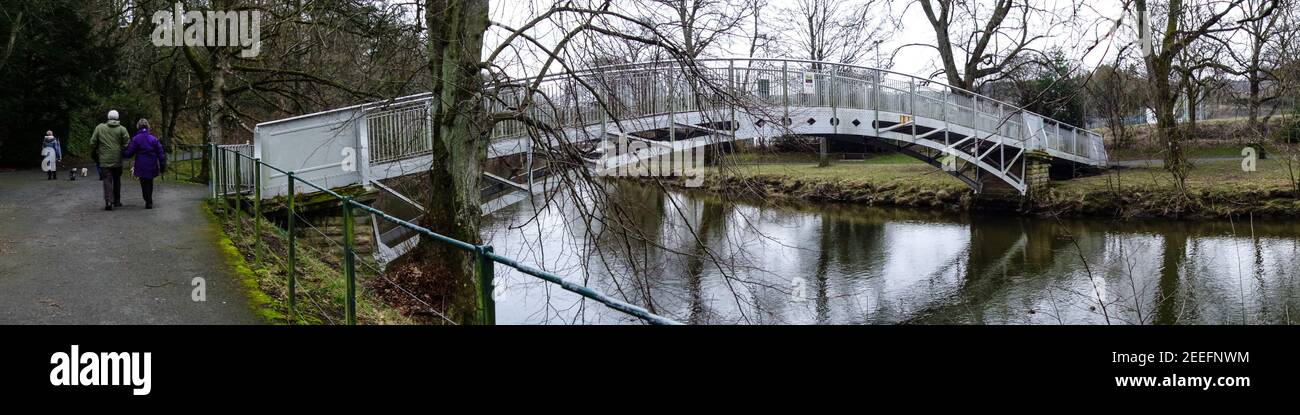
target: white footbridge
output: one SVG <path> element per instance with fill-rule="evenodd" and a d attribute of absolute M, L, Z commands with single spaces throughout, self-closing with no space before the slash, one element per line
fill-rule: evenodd
<path fill-rule="evenodd" d="M 534 156 L 543 157 L 567 146 L 586 149 L 590 169 L 605 170 L 643 161 L 651 152 L 611 157 L 593 150 L 618 138 L 660 143 L 649 147 L 679 151 L 724 143 L 763 143 L 778 137 L 797 135 L 877 142 L 943 169 L 979 191 L 992 181 L 1025 193 L 1025 159 L 1029 151 L 1042 150 L 1055 162 L 1105 168 L 1107 159 L 1101 135 L 1027 111 L 1018 106 L 930 80 L 876 68 L 799 60 L 773 59 L 721 59 L 697 61 L 688 67 L 675 62 L 654 62 L 609 66 L 546 76 L 532 94 L 532 104 L 523 112 L 537 122 L 504 121 L 494 125 L 488 150 L 489 159 L 514 156 L 526 162 L 523 175 L 509 178 L 485 175 L 484 185 L 507 193 L 484 204 L 485 214 L 527 198 L 547 187 L 546 180 L 535 180 Z M 431 95 L 421 94 L 257 124 L 252 145 L 240 145 L 242 151 L 306 180 L 331 188 L 357 185 L 392 192 L 381 180 L 427 171 L 432 158 Z M 287 177 L 270 170 L 260 172 L 263 199 L 287 194 Z M 525 94 L 497 90 L 495 101 L 484 103 L 491 111 L 514 110 L 524 102 Z"/>

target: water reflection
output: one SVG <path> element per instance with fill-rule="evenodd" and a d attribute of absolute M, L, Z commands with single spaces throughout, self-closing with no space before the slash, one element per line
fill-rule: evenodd
<path fill-rule="evenodd" d="M 693 324 L 1290 324 L 1298 302 L 1296 277 L 1300 269 L 1300 226 L 1292 223 L 1253 221 L 1219 222 L 1059 220 L 842 206 L 796 208 L 725 202 L 709 194 L 665 193 L 649 187 L 621 184 L 608 190 L 608 201 L 593 220 L 583 220 L 580 211 L 594 206 L 560 197 L 538 213 L 525 204 L 499 213 L 489 220 L 487 237 L 496 249 L 657 312 Z M 498 318 L 500 322 L 530 324 L 623 324 L 637 321 L 527 276 L 499 271 Z"/>

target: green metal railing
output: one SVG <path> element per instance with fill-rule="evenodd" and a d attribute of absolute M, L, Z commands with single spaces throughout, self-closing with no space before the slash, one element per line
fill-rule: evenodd
<path fill-rule="evenodd" d="M 185 181 L 198 182 L 202 175 L 202 163 L 207 146 L 182 144 L 172 144 L 166 151 L 167 169 L 162 173 L 164 179 L 169 178 L 176 181 Z"/>
<path fill-rule="evenodd" d="M 265 163 L 250 154 L 211 144 L 212 197 L 221 201 L 222 215 L 229 219 L 232 194 L 234 201 L 233 211 L 237 232 L 243 232 L 243 199 L 246 189 L 251 193 L 251 215 L 253 222 L 255 260 L 260 263 L 262 253 L 261 234 L 262 210 L 261 201 L 262 173 L 265 168 L 287 176 L 288 189 L 286 207 L 288 242 L 286 271 L 290 314 L 296 315 L 297 306 L 296 245 L 294 236 L 296 229 L 296 183 L 301 183 L 316 191 L 330 196 L 340 203 L 343 219 L 342 263 L 346 286 L 345 320 L 348 325 L 356 324 L 356 254 L 354 250 L 355 222 L 354 214 L 359 210 L 418 233 L 438 243 L 445 244 L 473 255 L 477 313 L 476 323 L 489 325 L 496 324 L 493 290 L 496 264 L 501 264 L 523 273 L 557 285 L 566 290 L 603 304 L 613 309 L 655 325 L 678 325 L 682 323 L 655 314 L 642 307 L 613 298 L 549 272 L 532 267 L 495 253 L 491 246 L 472 244 L 442 235 L 357 201 L 299 177 L 292 171 L 287 171 Z M 248 179 L 243 178 L 250 168 L 251 172 Z"/>

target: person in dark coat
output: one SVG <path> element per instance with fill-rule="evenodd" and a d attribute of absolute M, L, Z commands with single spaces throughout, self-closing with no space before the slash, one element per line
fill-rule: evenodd
<path fill-rule="evenodd" d="M 125 157 L 134 157 L 134 174 L 139 180 L 141 186 L 142 194 L 146 204 L 146 209 L 153 209 L 153 180 L 160 175 L 165 168 L 166 161 L 163 147 L 158 139 L 149 132 L 149 122 L 145 119 L 140 119 L 137 124 L 138 131 L 130 141 L 123 153 Z"/>
<path fill-rule="evenodd" d="M 52 131 L 47 131 L 42 143 L 42 156 L 47 158 L 46 154 L 52 154 L 54 162 L 49 164 L 42 162 L 42 168 L 47 174 L 47 180 L 56 180 L 57 167 L 57 163 L 61 161 L 62 155 L 60 142 L 54 135 Z"/>

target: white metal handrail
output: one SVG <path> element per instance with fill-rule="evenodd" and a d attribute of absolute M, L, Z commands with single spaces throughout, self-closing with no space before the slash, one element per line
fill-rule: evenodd
<path fill-rule="evenodd" d="M 1024 191 L 1022 166 L 1016 165 L 1027 150 L 1045 150 L 1054 157 L 1102 167 L 1108 160 L 1100 135 L 973 92 L 928 79 L 871 67 L 790 59 L 701 59 L 688 64 L 664 61 L 604 66 L 520 80 L 512 84 L 495 84 L 482 105 L 491 112 L 522 111 L 532 122 L 509 120 L 492 124 L 490 153 L 499 156 L 532 150 L 534 127 L 544 125 L 571 141 L 606 139 L 612 133 L 643 133 L 668 134 L 671 141 L 681 128 L 726 131 L 735 141 L 770 134 L 852 134 L 874 136 L 958 156 Z M 331 186 L 363 183 L 422 170 L 432 152 L 432 94 L 425 93 L 262 123 L 255 133 L 255 156 L 267 157 Z M 271 175 L 263 190 L 264 197 L 279 195 L 286 191 L 283 178 Z"/>
<path fill-rule="evenodd" d="M 726 100 L 714 99 L 719 91 L 702 90 L 691 78 L 712 78 L 712 85 L 723 85 L 730 101 L 749 100 L 757 104 L 786 107 L 781 112 L 788 115 L 790 107 L 836 107 L 850 109 L 875 109 L 932 118 L 1018 141 L 1034 141 L 1018 147 L 1032 149 L 1043 148 L 1077 156 L 1096 164 L 1105 164 L 1106 156 L 1100 135 L 980 94 L 934 81 L 892 71 L 861 66 L 786 59 L 710 59 L 685 67 L 673 62 L 655 62 L 609 66 L 544 77 L 534 96 L 534 105 L 528 109 L 530 117 L 565 128 L 605 123 L 614 120 L 696 111 L 701 104 L 719 104 Z M 521 136 L 527 134 L 527 126 L 520 122 L 506 121 L 494 127 L 493 138 Z M 499 94 L 504 102 L 489 104 L 493 110 L 509 110 L 522 103 L 522 97 Z M 801 84 L 804 76 L 811 76 L 816 87 L 809 94 Z M 1024 118 L 1032 118 L 1043 127 L 1032 131 Z M 678 92 L 690 89 L 698 91 L 694 96 Z"/>

